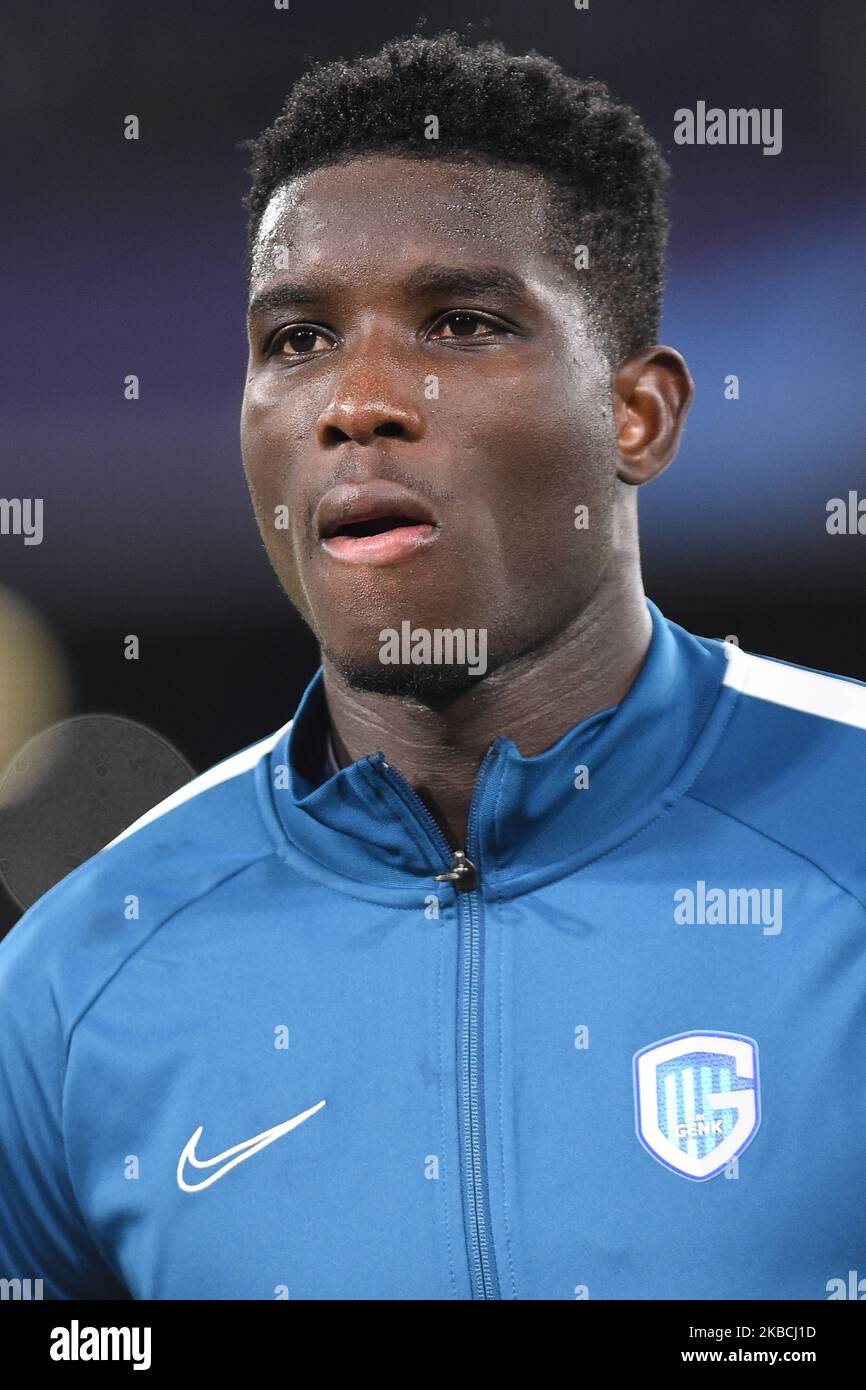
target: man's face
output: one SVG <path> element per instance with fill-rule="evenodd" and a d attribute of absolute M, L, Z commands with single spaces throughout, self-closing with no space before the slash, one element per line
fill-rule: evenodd
<path fill-rule="evenodd" d="M 381 661 L 382 629 L 484 629 L 489 673 L 552 639 L 587 605 L 618 542 L 618 489 L 609 364 L 592 341 L 578 272 L 545 251 L 545 186 L 531 172 L 377 155 L 312 171 L 276 192 L 261 223 L 251 282 L 250 351 L 241 427 L 244 464 L 259 525 L 271 562 L 290 600 L 313 629 L 326 656 L 353 687 L 397 694 L 450 694 L 476 680 L 466 669 L 386 665 Z M 356 518 L 378 509 L 388 483 L 408 491 L 400 526 Z M 490 283 L 461 285 L 457 277 L 483 272 Z M 587 507 L 588 526 L 575 527 L 577 507 Z M 356 536 L 392 527 L 375 540 Z"/>

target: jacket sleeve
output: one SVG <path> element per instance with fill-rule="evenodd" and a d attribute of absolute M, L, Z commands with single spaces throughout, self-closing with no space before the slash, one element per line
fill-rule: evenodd
<path fill-rule="evenodd" d="M 41 899 L 0 942 L 0 1280 L 22 1281 L 20 1294 L 15 1284 L 1 1286 L 6 1296 L 54 1299 L 116 1299 L 130 1296 L 97 1247 L 77 1203 L 66 1161 L 63 1124 L 75 1121 L 62 1113 L 66 1046 L 54 978 L 63 958 L 62 953 L 45 949 L 47 937 L 59 939 L 64 925 L 59 913 L 40 911 Z"/>

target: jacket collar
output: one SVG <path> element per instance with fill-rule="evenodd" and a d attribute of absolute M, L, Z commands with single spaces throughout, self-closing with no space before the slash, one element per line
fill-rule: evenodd
<path fill-rule="evenodd" d="M 652 601 L 646 600 L 654 628 L 647 655 L 636 680 L 620 704 L 579 722 L 540 755 L 523 756 L 510 738 L 501 734 L 488 747 L 473 797 L 468 846 L 463 846 L 478 867 L 481 891 L 510 896 L 574 870 L 627 839 L 669 805 L 696 774 L 714 744 L 720 720 L 710 718 L 718 704 L 726 666 L 724 643 L 694 636 L 664 617 Z M 305 690 L 293 721 L 276 741 L 270 755 L 270 794 L 292 858 L 299 852 L 304 869 L 362 897 L 452 889 L 432 878 L 451 866 L 446 840 L 419 798 L 379 751 L 329 775 L 324 774 L 328 719 L 321 665 Z"/>

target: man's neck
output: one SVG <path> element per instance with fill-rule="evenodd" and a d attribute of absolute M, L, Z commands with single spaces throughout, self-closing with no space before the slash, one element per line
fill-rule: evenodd
<path fill-rule="evenodd" d="M 479 766 L 488 747 L 499 734 L 511 737 L 521 754 L 529 757 L 546 750 L 576 724 L 621 702 L 639 673 L 651 642 L 652 624 L 639 576 L 616 593 L 600 590 L 587 607 L 549 645 L 494 671 L 439 711 L 394 697 L 349 689 L 329 660 L 323 658 L 324 682 L 334 748 L 341 767 L 379 750 L 403 774 L 428 807 L 453 847 L 466 847 L 469 808 Z"/>

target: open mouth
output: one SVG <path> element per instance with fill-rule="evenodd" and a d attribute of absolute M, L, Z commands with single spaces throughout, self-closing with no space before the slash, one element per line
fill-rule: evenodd
<path fill-rule="evenodd" d="M 347 521 L 328 528 L 321 541 L 324 550 L 334 559 L 353 564 L 391 564 L 417 556 L 428 548 L 438 537 L 440 529 L 437 524 L 414 517 L 397 514 L 387 514 L 360 520 Z"/>
<path fill-rule="evenodd" d="M 357 520 L 341 524 L 326 533 L 326 537 L 343 536 L 357 538 L 374 536 L 401 528 L 417 529 L 421 526 L 429 527 L 429 523 L 419 523 L 418 519 L 399 515 L 387 515 L 363 520 Z"/>
<path fill-rule="evenodd" d="M 419 557 L 438 540 L 442 528 L 426 501 L 406 488 L 381 478 L 371 478 L 361 482 L 345 481 L 336 485 L 320 500 L 315 519 L 322 549 L 330 558 L 353 564 L 390 564 Z"/>

